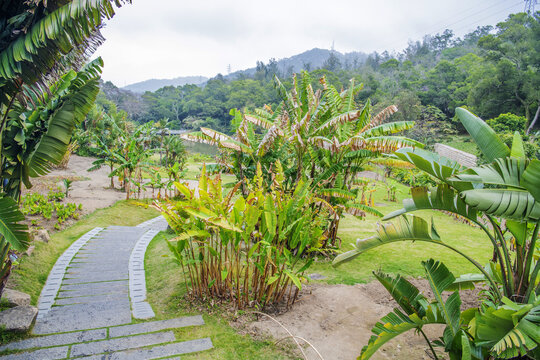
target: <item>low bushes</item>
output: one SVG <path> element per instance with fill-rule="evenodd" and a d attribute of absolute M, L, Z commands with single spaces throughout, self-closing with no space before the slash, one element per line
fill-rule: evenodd
<path fill-rule="evenodd" d="M 78 219 L 80 215 L 78 211 L 82 210 L 82 204 L 66 203 L 64 204 L 60 203 L 65 197 L 65 193 L 61 191 L 55 191 L 51 190 L 46 196 L 38 193 L 29 193 L 23 196 L 21 200 L 21 210 L 24 215 L 39 215 L 47 220 L 51 220 L 54 214 L 57 218 L 57 222 L 54 228 L 59 229 L 61 224 L 70 218 Z"/>

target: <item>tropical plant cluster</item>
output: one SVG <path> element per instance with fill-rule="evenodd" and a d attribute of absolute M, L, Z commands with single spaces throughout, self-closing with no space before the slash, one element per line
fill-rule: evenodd
<path fill-rule="evenodd" d="M 453 359 L 528 359 L 538 359 L 540 354 L 540 263 L 538 238 L 540 225 L 540 161 L 526 156 L 521 135 L 516 130 L 511 147 L 507 146 L 486 123 L 465 109 L 457 108 L 456 113 L 488 161 L 484 166 L 465 168 L 453 161 L 421 149 L 404 148 L 395 152 L 395 157 L 407 162 L 438 180 L 437 187 L 413 187 L 411 198 L 404 201 L 403 208 L 385 216 L 384 220 L 399 218 L 394 222 L 381 225 L 374 236 L 358 241 L 355 249 L 338 256 L 334 262 L 340 263 L 351 259 L 372 248 L 399 241 L 412 241 L 443 246 L 456 252 L 471 262 L 479 272 L 455 277 L 443 263 L 430 260 L 422 263 L 436 299 L 428 300 L 406 279 L 375 272 L 376 277 L 392 295 L 400 307 L 382 319 L 373 329 L 374 335 L 359 357 L 366 360 L 384 343 L 403 332 L 414 329 L 424 335 L 435 358 L 439 358 L 434 348 L 440 347 Z M 425 209 L 449 212 L 465 219 L 482 229 L 493 246 L 493 258 L 484 266 L 461 250 L 444 242 L 444 235 L 438 232 L 435 224 L 411 213 Z M 459 290 L 473 288 L 477 282 L 485 285 L 480 306 L 462 311 Z M 429 340 L 421 329 L 427 324 L 442 324 L 445 329 L 442 339 Z M 445 291 L 451 294 L 446 298 L 442 296 Z"/>
<path fill-rule="evenodd" d="M 309 73 L 303 72 L 300 77 L 294 76 L 292 89 L 288 91 L 276 76 L 275 80 L 277 91 L 282 101 L 274 111 L 269 105 L 251 112 L 243 113 L 235 109 L 231 110 L 236 134 L 234 138 L 218 131 L 202 127 L 201 131 L 182 135 L 187 140 L 201 142 L 217 146 L 228 154 L 219 165 L 226 171 L 234 174 L 239 182 L 253 178 L 258 165 L 263 169 L 264 182 L 268 188 L 272 183 L 272 174 L 278 158 L 284 172 L 283 189 L 293 193 L 300 183 L 309 182 L 312 192 L 317 195 L 319 208 L 326 207 L 329 211 L 329 224 L 326 230 L 327 243 L 322 247 L 330 249 L 340 247 L 337 233 L 341 216 L 346 213 L 363 218 L 368 213 L 382 215 L 361 198 L 361 189 L 356 183 L 356 174 L 364 169 L 368 162 L 406 146 L 423 147 L 418 141 L 393 134 L 412 128 L 413 121 L 383 122 L 399 109 L 392 105 L 374 115 L 369 101 L 361 107 L 356 104 L 355 95 L 363 88 L 352 81 L 350 87 L 340 92 L 323 78 L 319 80 L 324 88 L 314 91 Z M 246 194 L 245 182 L 241 189 Z"/>
<path fill-rule="evenodd" d="M 314 260 L 302 257 L 305 251 L 317 251 L 323 242 L 328 209 L 316 207 L 317 198 L 310 190 L 309 182 L 301 182 L 294 192 L 285 191 L 283 186 L 285 178 L 284 171 L 278 160 L 272 173 L 273 181 L 270 187 L 265 186 L 262 167 L 258 164 L 255 177 L 246 181 L 246 192 L 240 191 L 240 183 L 224 194 L 220 175 L 213 179 L 207 175 L 204 166 L 200 175 L 197 193 L 177 181 L 175 185 L 183 199 L 173 202 L 161 202 L 158 207 L 165 215 L 171 227 L 178 235 L 168 243 L 178 264 L 182 267 L 189 292 L 199 298 L 210 298 L 230 301 L 238 309 L 253 307 L 263 308 L 270 305 L 293 305 L 302 286 L 303 275 Z"/>
<path fill-rule="evenodd" d="M 512 15 L 495 26 L 482 26 L 459 38 L 449 29 L 434 35 L 427 35 L 419 41 L 412 41 L 401 53 L 375 53 L 349 61 L 339 60 L 334 53 L 330 53 L 326 62 L 318 68 L 306 60 L 302 70 L 310 72 L 314 90 L 322 88 L 317 80 L 324 76 L 336 89 L 347 88 L 351 78 L 365 85 L 365 90 L 357 95 L 356 101 L 365 102 L 369 98 L 378 111 L 393 103 L 401 109 L 395 120 L 417 120 L 417 125 L 408 136 L 424 143 L 439 142 L 456 131 L 465 132 L 459 121 L 453 121 L 455 107 L 465 105 L 485 119 L 495 119 L 502 113 L 511 113 L 525 117 L 524 132 L 529 131 L 534 120 L 538 119 L 539 97 L 538 50 L 540 35 L 539 13 L 529 15 L 522 13 Z M 133 99 L 133 95 L 116 88 L 110 82 L 103 87 L 108 97 L 129 113 L 137 122 L 156 121 L 165 117 L 170 119 L 174 128 L 195 129 L 206 127 L 231 134 L 229 110 L 233 108 L 253 110 L 267 104 L 275 108 L 281 100 L 273 90 L 273 76 L 290 80 L 294 72 L 300 72 L 299 68 L 292 69 L 281 65 L 274 58 L 265 63 L 258 61 L 255 70 L 232 73 L 228 76 L 218 75 L 203 86 L 187 85 L 175 87 L 168 86 Z M 290 89 L 292 82 L 285 79 L 285 86 Z"/>
<path fill-rule="evenodd" d="M 435 186 L 436 182 L 430 175 L 418 170 L 414 168 L 408 168 L 392 167 L 389 172 L 389 177 L 396 180 L 400 183 L 408 185 L 412 187 L 431 186 Z"/>

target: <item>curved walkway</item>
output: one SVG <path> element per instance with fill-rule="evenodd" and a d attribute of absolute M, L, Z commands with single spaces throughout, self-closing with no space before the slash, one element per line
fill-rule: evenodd
<path fill-rule="evenodd" d="M 173 332 L 164 330 L 187 326 L 204 325 L 202 316 L 197 316 L 132 324 L 133 319 L 147 319 L 155 316 L 146 299 L 146 291 L 144 271 L 144 254 L 149 243 L 158 232 L 167 228 L 167 223 L 162 216 L 134 227 L 111 226 L 105 229 L 96 228 L 79 239 L 59 258 L 52 270 L 40 296 L 38 317 L 32 333 L 36 335 L 46 335 L 23 340 L 2 346 L 0 350 L 33 350 L 0 357 L 0 359 L 72 359 L 76 358 L 93 359 L 154 359 L 210 349 L 213 343 L 209 338 L 178 342 Z"/>

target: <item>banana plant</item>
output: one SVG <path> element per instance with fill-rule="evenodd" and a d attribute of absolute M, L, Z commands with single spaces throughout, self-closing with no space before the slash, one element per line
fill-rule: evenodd
<path fill-rule="evenodd" d="M 331 206 L 333 210 L 328 228 L 330 247 L 337 247 L 337 232 L 343 212 L 363 218 L 368 213 L 380 216 L 380 212 L 356 201 L 357 193 L 353 182 L 356 172 L 363 170 L 366 162 L 405 146 L 423 147 L 419 142 L 393 134 L 412 128 L 414 123 L 409 121 L 384 123 L 387 118 L 397 111 L 397 107 L 392 105 L 372 116 L 369 100 L 362 108 L 355 105 L 355 95 L 363 88 L 352 83 L 349 88 L 341 92 L 328 85 L 325 78 L 320 79 L 322 89 L 315 91 L 312 86 L 312 80 L 307 72 L 302 72 L 299 79 L 294 74 L 292 90 L 288 91 L 276 76 L 274 80 L 277 91 L 282 101 L 275 111 L 269 106 L 250 112 L 242 113 L 233 109 L 230 114 L 234 117 L 232 123 L 236 130 L 235 138 L 204 128 L 199 132 L 184 135 L 184 139 L 216 145 L 232 153 L 234 173 L 239 181 L 254 176 L 256 164 L 261 164 L 265 170 L 267 187 L 273 182 L 269 176 L 278 158 L 284 167 L 285 179 L 283 186 L 292 193 L 301 181 L 309 180 L 312 188 L 319 198 L 319 206 Z"/>
<path fill-rule="evenodd" d="M 472 276 L 475 280 L 461 282 L 461 286 L 473 286 L 473 282 L 486 281 L 490 284 L 490 289 L 500 302 L 503 296 L 519 303 L 528 303 L 538 290 L 540 263 L 534 255 L 538 248 L 537 242 L 540 225 L 540 160 L 525 158 L 521 136 L 516 132 L 511 149 L 506 146 L 489 126 L 479 118 L 464 109 L 458 108 L 456 113 L 490 163 L 480 166 L 467 169 L 451 160 L 423 150 L 406 148 L 396 151 L 394 156 L 400 160 L 407 161 L 440 181 L 437 187 L 430 189 L 424 187 L 412 189 L 412 198 L 404 200 L 403 208 L 385 216 L 382 220 L 387 220 L 419 210 L 429 209 L 446 211 L 464 218 L 482 229 L 493 245 L 494 261 L 484 267 L 474 264 L 484 276 Z M 341 255 L 336 258 L 336 263 L 356 257 L 366 249 L 366 244 L 373 241 L 358 240 L 356 250 Z M 377 245 L 382 245 L 391 241 L 411 240 L 417 233 L 414 227 L 412 233 L 398 232 L 392 237 L 382 237 Z M 486 269 L 495 269 L 496 276 L 489 275 Z"/>
<path fill-rule="evenodd" d="M 7 121 L 2 136 L 1 148 L 0 185 L 7 194 L 15 199 L 19 199 L 23 183 L 28 189 L 32 186 L 30 178 L 41 176 L 49 172 L 52 167 L 61 161 L 70 143 L 74 127 L 82 121 L 91 108 L 99 90 L 99 84 L 98 80 L 101 72 L 102 60 L 98 58 L 87 65 L 80 72 L 69 71 L 50 87 L 49 91 L 37 96 L 30 96 L 32 103 L 15 103 L 7 114 Z"/>
<path fill-rule="evenodd" d="M 356 242 L 356 249 L 339 255 L 334 261 L 335 265 L 348 261 L 371 249 L 386 244 L 399 241 L 427 242 L 449 248 L 467 259 L 478 269 L 478 273 L 462 275 L 454 281 L 448 290 L 474 288 L 476 282 L 487 283 L 488 294 L 492 301 L 483 303 L 467 332 L 473 343 L 485 351 L 477 358 L 511 358 L 517 356 L 537 358 L 540 339 L 538 331 L 538 296 L 540 292 L 539 276 L 540 268 L 538 236 L 540 224 L 540 160 L 525 158 L 521 136 L 516 132 L 511 148 L 507 147 L 487 124 L 467 110 L 458 108 L 456 114 L 490 163 L 481 166 L 466 168 L 451 160 L 421 149 L 403 148 L 394 153 L 395 158 L 408 162 L 438 180 L 439 184 L 433 188 L 420 187 L 411 189 L 412 198 L 404 200 L 403 208 L 386 215 L 382 220 L 388 220 L 398 217 L 398 221 L 380 225 L 376 235 Z M 463 218 L 482 229 L 493 246 L 493 259 L 483 266 L 459 249 L 446 243 L 438 233 L 435 225 L 411 214 L 419 210 L 442 210 Z"/>

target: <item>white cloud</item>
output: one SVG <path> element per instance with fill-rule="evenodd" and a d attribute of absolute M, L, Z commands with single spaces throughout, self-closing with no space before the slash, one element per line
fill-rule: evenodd
<path fill-rule="evenodd" d="M 281 58 L 290 56 L 315 47 L 330 48 L 333 41 L 337 50 L 342 52 L 355 51 L 366 52 L 403 49 L 409 40 L 417 40 L 427 33 L 441 32 L 447 27 L 453 29 L 457 35 L 462 35 L 479 25 L 492 24 L 505 19 L 509 13 L 523 10 L 523 2 L 504 0 L 465 0 L 445 1 L 411 0 L 407 1 L 391 0 L 382 1 L 348 0 L 300 0 L 251 1 L 243 0 L 226 1 L 220 0 L 181 1 L 175 0 L 133 0 L 133 5 L 124 5 L 102 31 L 107 40 L 95 54 L 103 57 L 105 64 L 103 79 L 112 81 L 119 86 L 151 78 L 168 78 L 191 75 L 215 76 L 218 72 L 225 73 L 229 63 L 233 70 L 253 67 L 258 59 L 267 62 L 270 57 Z"/>

